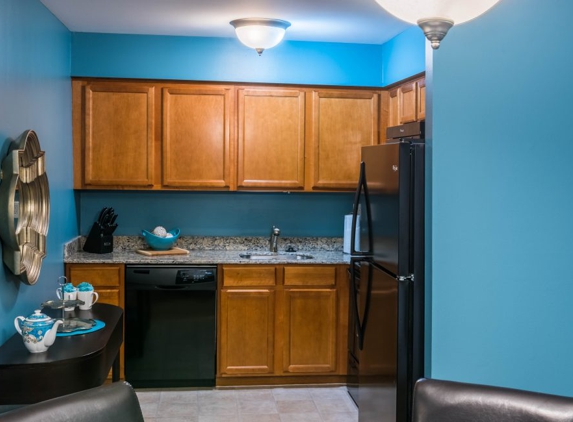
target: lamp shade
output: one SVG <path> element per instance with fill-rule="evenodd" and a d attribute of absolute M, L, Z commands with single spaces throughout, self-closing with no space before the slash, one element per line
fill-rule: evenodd
<path fill-rule="evenodd" d="M 264 50 L 276 46 L 283 38 L 287 28 L 291 25 L 289 22 L 283 20 L 260 18 L 247 18 L 230 21 L 230 23 L 235 29 L 236 34 L 239 40 L 245 45 L 256 50 L 261 55 Z"/>
<path fill-rule="evenodd" d="M 500 1 L 498 0 L 376 0 L 379 5 L 388 12 L 398 18 L 409 23 L 418 24 L 424 31 L 426 35 L 431 42 L 433 48 L 438 48 L 441 40 L 452 26 L 466 22 L 480 16 Z"/>

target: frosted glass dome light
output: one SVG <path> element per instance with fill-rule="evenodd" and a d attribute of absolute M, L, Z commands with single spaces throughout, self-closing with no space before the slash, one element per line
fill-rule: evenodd
<path fill-rule="evenodd" d="M 450 28 L 454 25 L 463 23 L 473 19 L 481 15 L 493 7 L 500 0 L 376 0 L 379 5 L 388 12 L 398 18 L 406 22 L 419 25 L 435 50 L 439 48 L 440 42 L 445 36 Z"/>
<path fill-rule="evenodd" d="M 231 21 L 230 23 L 235 29 L 236 34 L 239 40 L 245 45 L 256 50 L 259 55 L 266 49 L 276 46 L 283 38 L 287 28 L 292 24 L 284 20 L 260 18 L 245 18 Z"/>

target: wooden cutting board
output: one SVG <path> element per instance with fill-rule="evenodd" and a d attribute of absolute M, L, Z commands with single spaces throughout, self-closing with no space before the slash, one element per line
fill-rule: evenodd
<path fill-rule="evenodd" d="M 189 254 L 189 251 L 181 248 L 174 247 L 169 250 L 163 250 L 163 251 L 148 249 L 140 249 L 136 250 L 137 253 L 148 256 L 155 256 L 178 255 L 185 255 Z"/>

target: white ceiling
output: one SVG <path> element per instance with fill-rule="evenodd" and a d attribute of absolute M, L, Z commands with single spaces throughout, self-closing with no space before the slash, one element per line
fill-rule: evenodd
<path fill-rule="evenodd" d="M 234 37 L 234 31 L 229 22 L 234 19 L 250 17 L 276 18 L 289 21 L 292 25 L 287 31 L 285 40 L 382 44 L 410 26 L 390 16 L 373 0 L 40 0 L 71 32 L 194 36 L 205 37 Z"/>

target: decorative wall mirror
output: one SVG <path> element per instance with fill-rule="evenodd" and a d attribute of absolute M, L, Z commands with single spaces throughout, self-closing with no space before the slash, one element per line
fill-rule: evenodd
<path fill-rule="evenodd" d="M 35 131 L 27 130 L 14 142 L 10 146 L 8 154 L 2 163 L 0 190 L 0 212 L 3 216 L 0 220 L 0 237 L 2 242 L 3 260 L 7 267 L 26 284 L 32 285 L 37 282 L 43 260 L 46 255 L 46 238 L 48 230 L 50 213 L 50 203 L 48 179 L 45 170 L 45 152 L 41 151 L 39 141 Z"/>

